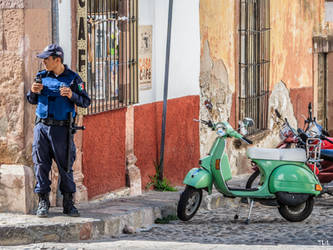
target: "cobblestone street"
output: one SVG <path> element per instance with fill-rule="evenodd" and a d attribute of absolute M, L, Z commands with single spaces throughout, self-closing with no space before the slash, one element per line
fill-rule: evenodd
<path fill-rule="evenodd" d="M 212 210 L 200 209 L 198 213 L 188 222 L 183 222 L 179 220 L 172 221 L 168 224 L 155 224 L 151 231 L 147 232 L 142 232 L 135 235 L 122 235 L 120 239 L 135 239 L 189 242 L 208 243 L 231 244 L 244 244 L 275 245 L 280 244 L 303 245 L 333 245 L 333 199 L 317 199 L 313 212 L 311 216 L 303 222 L 295 223 L 288 222 L 280 216 L 277 208 L 266 206 L 256 203 L 252 212 L 251 220 L 249 225 L 244 224 L 248 211 L 248 205 L 243 203 L 239 220 L 235 222 L 234 217 L 237 207 L 225 208 L 220 208 Z"/>
<path fill-rule="evenodd" d="M 78 243 L 42 243 L 18 246 L 7 247 L 3 249 L 122 249 L 157 249 L 262 249 L 333 249 L 333 199 L 326 196 L 326 199 L 320 198 L 316 200 L 315 206 L 312 214 L 307 220 L 297 223 L 290 223 L 281 217 L 276 207 L 264 206 L 256 202 L 252 212 L 250 224 L 246 225 L 244 222 L 247 216 L 248 210 L 248 204 L 242 204 L 239 220 L 235 221 L 234 216 L 237 210 L 236 202 L 229 202 L 227 207 L 208 210 L 202 207 L 190 221 L 186 222 L 178 220 L 173 220 L 166 224 L 155 224 L 151 227 L 138 229 L 134 234 L 122 234 L 117 237 L 102 239 L 98 241 L 86 241 Z"/>

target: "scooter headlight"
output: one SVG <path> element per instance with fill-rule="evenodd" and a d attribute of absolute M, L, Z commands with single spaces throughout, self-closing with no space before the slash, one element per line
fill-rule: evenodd
<path fill-rule="evenodd" d="M 221 128 L 217 128 L 217 132 L 216 132 L 218 136 L 224 136 L 225 134 L 224 130 L 220 127 Z"/>

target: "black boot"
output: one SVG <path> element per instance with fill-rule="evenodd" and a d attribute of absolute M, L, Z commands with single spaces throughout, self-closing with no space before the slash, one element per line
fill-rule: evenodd
<path fill-rule="evenodd" d="M 39 217 L 48 217 L 48 212 L 50 205 L 49 197 L 49 193 L 38 193 L 39 199 L 39 203 L 38 208 L 36 214 Z"/>
<path fill-rule="evenodd" d="M 63 193 L 63 213 L 73 217 L 79 217 L 80 215 L 77 209 L 74 205 L 73 198 L 73 194 L 71 193 Z"/>

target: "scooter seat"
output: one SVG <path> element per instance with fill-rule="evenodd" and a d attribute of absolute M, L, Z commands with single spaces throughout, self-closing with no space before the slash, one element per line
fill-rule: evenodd
<path fill-rule="evenodd" d="M 280 149 L 260 148 L 249 148 L 247 151 L 248 158 L 255 159 L 274 160 L 285 161 L 306 162 L 307 159 L 305 150 L 300 148 L 290 149 Z"/>
<path fill-rule="evenodd" d="M 331 149 L 324 149 L 322 150 L 321 151 L 321 158 L 327 161 L 333 161 L 333 150 Z"/>

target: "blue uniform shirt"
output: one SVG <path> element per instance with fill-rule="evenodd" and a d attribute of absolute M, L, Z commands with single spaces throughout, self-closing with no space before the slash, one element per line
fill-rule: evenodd
<path fill-rule="evenodd" d="M 73 117 L 75 114 L 74 104 L 81 107 L 85 108 L 90 105 L 90 99 L 88 95 L 84 89 L 84 84 L 81 79 L 79 75 L 68 68 L 65 64 L 65 69 L 63 73 L 58 76 L 56 76 L 53 72 L 49 72 L 45 70 L 38 72 L 37 76 L 41 77 L 43 86 L 43 88 L 40 94 L 36 94 L 30 91 L 27 94 L 27 99 L 29 103 L 33 104 L 37 104 L 36 115 L 40 118 L 51 118 L 57 120 L 68 120 L 68 112 L 73 112 Z M 72 91 L 72 95 L 71 99 L 65 96 L 60 96 L 60 87 L 62 86 L 70 87 Z"/>

